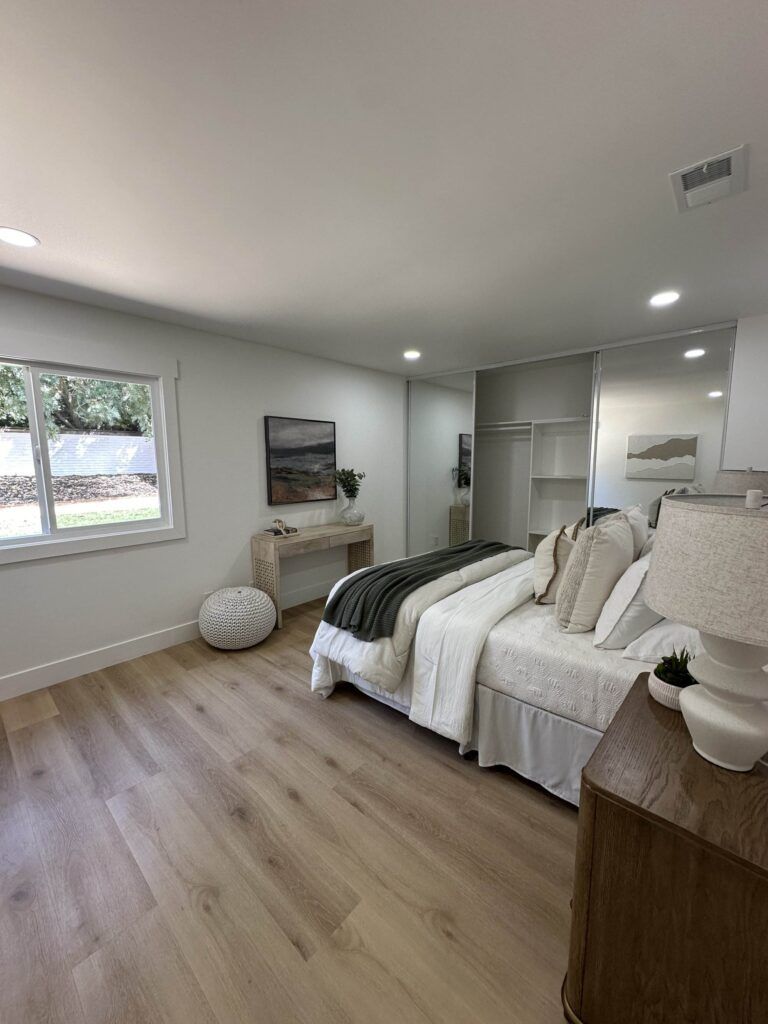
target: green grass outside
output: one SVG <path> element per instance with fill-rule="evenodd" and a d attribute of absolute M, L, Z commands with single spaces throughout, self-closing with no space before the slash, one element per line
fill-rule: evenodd
<path fill-rule="evenodd" d="M 79 513 L 63 513 L 57 514 L 57 525 L 63 528 L 85 526 L 93 526 L 139 520 L 156 519 L 160 518 L 158 508 L 140 508 L 131 510 L 98 512 L 94 511 Z"/>

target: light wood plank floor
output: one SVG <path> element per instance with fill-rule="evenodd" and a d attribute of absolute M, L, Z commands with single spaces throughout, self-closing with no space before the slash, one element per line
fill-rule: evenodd
<path fill-rule="evenodd" d="M 253 650 L 223 655 L 196 641 L 0 704 L 0 1021 L 4 1024 L 315 1024 L 542 1024 L 562 1020 L 558 993 L 565 969 L 576 820 L 575 812 L 505 771 L 488 771 L 459 758 L 455 745 L 414 726 L 399 714 L 344 686 L 325 702 L 309 694 L 307 650 L 322 607 L 318 601 L 286 612 L 284 629 Z"/>

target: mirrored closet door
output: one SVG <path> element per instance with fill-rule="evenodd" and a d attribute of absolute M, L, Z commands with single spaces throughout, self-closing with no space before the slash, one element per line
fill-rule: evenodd
<path fill-rule="evenodd" d="M 474 389 L 474 371 L 409 381 L 408 525 L 407 536 L 407 555 L 415 555 L 468 540 L 470 535 L 470 499 Z"/>
<path fill-rule="evenodd" d="M 594 479 L 594 505 L 618 509 L 639 503 L 645 512 L 664 491 L 686 487 L 711 492 L 721 461 L 734 331 L 730 328 L 605 349 L 600 353 L 600 381 Z"/>

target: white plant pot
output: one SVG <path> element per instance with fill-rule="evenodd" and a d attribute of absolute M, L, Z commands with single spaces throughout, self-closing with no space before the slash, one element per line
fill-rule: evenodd
<path fill-rule="evenodd" d="M 648 689 L 651 696 L 659 703 L 673 710 L 681 711 L 680 700 L 681 688 L 672 685 L 660 679 L 656 675 L 654 670 L 649 674 L 648 681 Z"/>

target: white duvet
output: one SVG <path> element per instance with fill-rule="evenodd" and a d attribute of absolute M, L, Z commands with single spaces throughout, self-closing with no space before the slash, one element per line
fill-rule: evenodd
<path fill-rule="evenodd" d="M 504 615 L 533 597 L 533 559 L 528 551 L 508 551 L 450 573 L 412 593 L 401 605 L 392 637 L 369 642 L 359 641 L 348 632 L 321 621 L 310 650 L 313 663 L 311 689 L 327 697 L 342 676 L 342 669 L 391 694 L 400 688 L 407 666 L 411 666 L 412 690 L 411 720 L 460 742 L 467 741 L 471 732 L 476 668 L 489 631 Z"/>
<path fill-rule="evenodd" d="M 533 598 L 533 558 L 524 561 L 443 600 L 425 612 L 419 625 L 414 648 L 413 677 L 410 720 L 463 744 L 471 739 L 477 669 L 489 632 L 504 616 Z"/>

